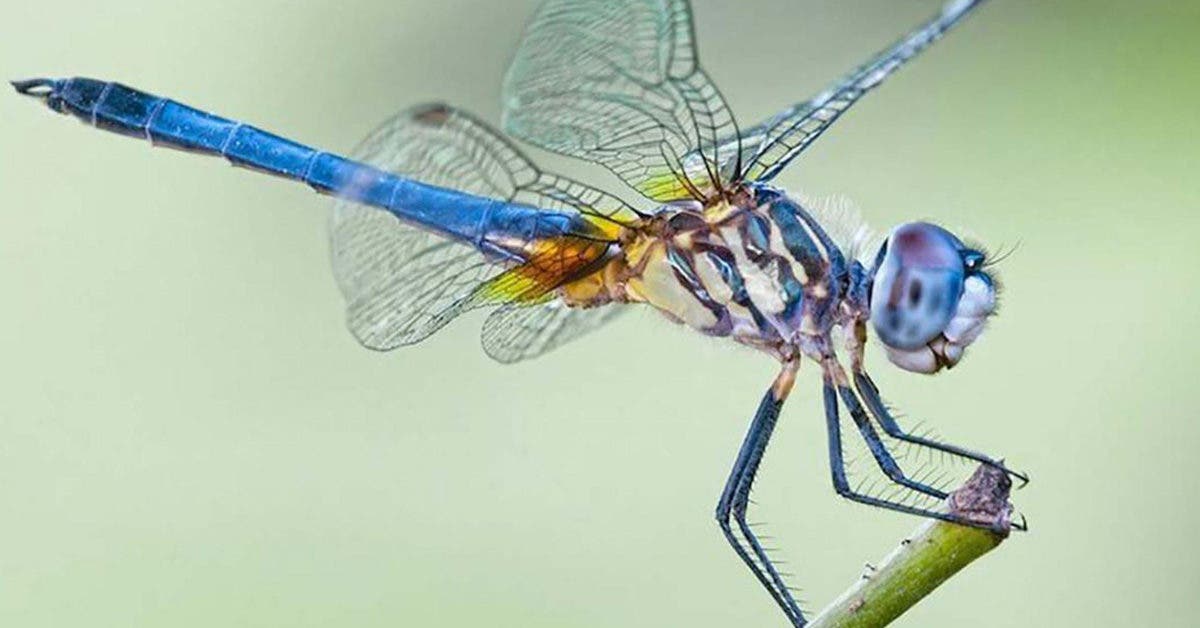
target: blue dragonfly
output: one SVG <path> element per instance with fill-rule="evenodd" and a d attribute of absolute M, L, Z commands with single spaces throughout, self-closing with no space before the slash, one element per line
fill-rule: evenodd
<path fill-rule="evenodd" d="M 807 359 L 821 370 L 832 480 L 837 493 L 855 502 L 968 525 L 993 526 L 947 510 L 947 481 L 904 465 L 923 454 L 990 465 L 1027 482 L 997 459 L 900 426 L 864 367 L 864 346 L 872 330 L 892 363 L 907 371 L 930 374 L 956 365 L 996 311 L 992 259 L 940 226 L 924 222 L 905 223 L 890 231 L 873 253 L 855 238 L 838 240 L 818 209 L 770 182 L 861 98 L 975 10 L 983 0 L 959 0 L 818 94 L 750 127 L 740 128 L 720 92 L 700 65 L 688 0 L 547 0 L 535 13 L 503 83 L 503 127 L 508 135 L 544 149 L 603 165 L 653 204 L 637 206 L 594 187 L 540 170 L 511 140 L 468 113 L 444 104 L 417 105 L 384 122 L 348 159 L 121 84 L 85 78 L 16 80 L 16 90 L 95 127 L 173 148 L 223 157 L 235 164 L 297 181 L 334 197 L 331 242 L 334 273 L 346 300 L 348 329 L 367 348 L 386 351 L 423 340 L 466 310 L 490 308 L 481 339 L 487 355 L 506 363 L 535 357 L 604 324 L 632 304 L 643 304 L 694 330 L 755 348 L 779 361 L 779 373 L 762 398 L 715 509 L 723 536 L 795 627 L 806 625 L 805 613 L 748 518 L 751 486 L 800 364 Z M 851 482 L 841 410 L 864 442 L 867 467 L 884 481 L 869 485 Z"/>

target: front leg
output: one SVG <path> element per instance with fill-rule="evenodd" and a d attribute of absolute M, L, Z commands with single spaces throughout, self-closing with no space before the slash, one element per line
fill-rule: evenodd
<path fill-rule="evenodd" d="M 858 396 L 886 434 L 900 441 L 991 466 L 1003 471 L 1020 482 L 1018 489 L 1029 483 L 1028 475 L 1008 469 L 1002 462 L 984 454 L 959 446 L 938 441 L 906 431 L 900 426 L 881 398 L 879 390 L 865 370 L 863 356 L 866 339 L 865 319 L 861 312 L 845 334 L 845 345 L 849 355 L 855 390 Z M 841 393 L 852 413 L 859 404 L 857 400 L 851 401 L 854 396 L 848 389 Z M 845 374 L 836 374 L 835 380 L 845 380 Z M 854 416 L 861 432 L 862 428 L 857 412 Z M 840 370 L 840 366 L 835 363 L 833 367 Z M 864 437 L 870 440 L 870 436 L 864 432 Z M 876 447 L 872 446 L 873 454 Z"/>
<path fill-rule="evenodd" d="M 790 360 L 785 362 L 782 370 L 761 400 L 716 507 L 716 518 L 725 537 L 738 555 L 772 596 L 794 626 L 800 628 L 806 624 L 802 611 L 780 573 L 763 547 L 746 517 L 751 487 L 784 402 L 794 383 L 798 360 Z"/>
<path fill-rule="evenodd" d="M 916 506 L 901 500 L 866 494 L 856 490 L 850 486 L 846 472 L 842 446 L 839 410 L 839 389 L 844 397 L 849 390 L 848 384 L 837 380 L 837 370 L 825 368 L 823 398 L 827 422 L 831 476 L 836 491 L 842 496 L 852 501 L 886 509 L 975 527 L 991 528 L 990 524 L 947 512 Z M 1024 522 L 1011 524 L 1014 529 L 1025 530 Z M 853 391 L 848 392 L 853 399 Z"/>
<path fill-rule="evenodd" d="M 955 445 L 941 442 L 907 432 L 901 428 L 883 401 L 878 389 L 861 365 L 854 373 L 855 386 L 871 413 L 879 423 L 885 433 L 901 441 L 992 466 L 1017 479 L 1022 487 L 1030 481 L 1028 475 L 1008 469 L 1003 462 L 986 455 Z"/>
<path fill-rule="evenodd" d="M 881 439 L 870 421 L 867 413 L 859 399 L 849 385 L 845 371 L 833 356 L 824 359 L 823 366 L 827 382 L 832 381 L 858 430 L 879 467 L 890 480 L 901 487 L 941 500 L 948 497 L 948 493 L 935 486 L 909 478 L 900 467 Z"/>

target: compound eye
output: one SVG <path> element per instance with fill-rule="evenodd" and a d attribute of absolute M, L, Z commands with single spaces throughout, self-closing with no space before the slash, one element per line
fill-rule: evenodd
<path fill-rule="evenodd" d="M 910 223 L 897 228 L 891 235 L 876 269 L 871 297 L 871 321 L 881 341 L 896 349 L 911 350 L 926 345 L 943 332 L 953 316 L 962 293 L 965 273 L 961 242 L 944 229 L 928 223 Z"/>

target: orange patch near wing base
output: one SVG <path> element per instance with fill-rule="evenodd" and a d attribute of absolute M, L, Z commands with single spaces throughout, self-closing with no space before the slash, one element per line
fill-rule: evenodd
<path fill-rule="evenodd" d="M 579 277 L 604 256 L 609 247 L 609 243 L 570 236 L 563 236 L 538 241 L 531 245 L 528 261 L 501 274 L 479 286 L 471 299 L 480 305 L 487 304 L 518 303 L 531 304 L 546 300 L 556 288 Z"/>

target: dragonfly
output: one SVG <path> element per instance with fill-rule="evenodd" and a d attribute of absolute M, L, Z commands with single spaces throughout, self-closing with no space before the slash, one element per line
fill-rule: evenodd
<path fill-rule="evenodd" d="M 484 352 L 504 364 L 534 358 L 602 326 L 633 305 L 647 306 L 690 329 L 757 349 L 778 361 L 779 371 L 758 405 L 715 509 L 715 517 L 729 545 L 794 626 L 805 626 L 807 615 L 749 515 L 751 488 L 802 361 L 814 363 L 820 372 L 832 483 L 838 494 L 858 503 L 967 525 L 991 526 L 948 511 L 946 482 L 910 466 L 922 456 L 993 466 L 1023 484 L 1028 478 L 998 459 L 901 425 L 865 368 L 864 348 L 872 331 L 891 363 L 908 372 L 931 374 L 956 366 L 996 312 L 995 260 L 937 224 L 910 221 L 889 231 L 874 252 L 860 242 L 839 241 L 814 205 L 771 182 L 864 96 L 976 10 L 984 0 L 957 0 L 815 96 L 750 127 L 741 127 L 700 61 L 688 0 L 546 0 L 533 14 L 502 85 L 502 133 L 466 111 L 441 103 L 409 107 L 380 126 L 348 157 L 312 148 L 269 132 L 113 82 L 81 78 L 15 80 L 14 89 L 91 126 L 176 149 L 223 157 L 234 164 L 300 182 L 334 198 L 330 235 L 333 271 L 347 304 L 347 327 L 363 346 L 384 351 L 420 342 L 466 311 L 489 308 L 481 333 Z M 643 198 L 639 203 L 536 167 L 516 141 L 604 166 Z M 858 432 L 866 463 L 848 458 L 842 427 Z M 870 486 L 850 481 L 857 464 L 883 480 Z"/>

